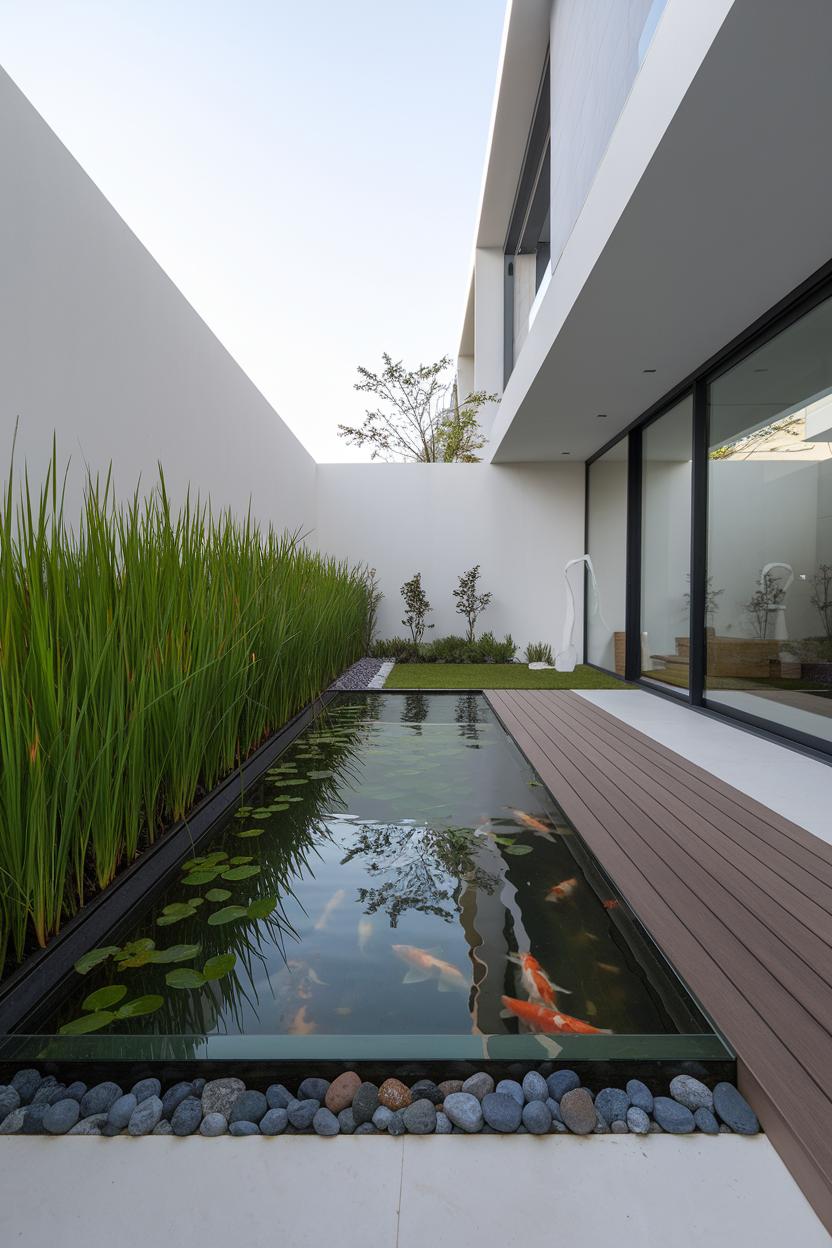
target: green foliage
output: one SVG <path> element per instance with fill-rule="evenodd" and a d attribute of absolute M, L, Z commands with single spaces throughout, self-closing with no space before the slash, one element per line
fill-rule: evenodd
<path fill-rule="evenodd" d="M 451 635 L 436 639 L 429 643 L 416 644 L 410 639 L 395 638 L 377 642 L 373 648 L 373 658 L 394 659 L 397 663 L 416 664 L 446 663 L 450 664 L 513 663 L 517 648 L 509 633 L 502 641 L 497 640 L 492 632 L 487 632 L 473 642 L 460 635 Z"/>
<path fill-rule="evenodd" d="M 374 641 L 368 652 L 371 657 L 379 659 L 393 659 L 399 662 L 419 662 L 419 648 L 410 638 L 394 637 L 389 639 L 381 639 Z"/>
<path fill-rule="evenodd" d="M 578 665 L 572 673 L 564 673 L 553 670 L 531 670 L 524 664 L 516 663 L 412 664 L 396 664 L 384 687 L 389 690 L 419 690 L 442 689 L 470 690 L 485 689 L 624 689 L 633 687 L 620 680 L 588 666 Z"/>
<path fill-rule="evenodd" d="M 363 648 L 364 654 L 369 653 L 375 636 L 377 624 L 379 606 L 384 597 L 378 582 L 376 569 L 367 567 L 364 571 L 363 577 L 366 599 L 365 627 L 364 629 Z"/>
<path fill-rule="evenodd" d="M 832 564 L 821 564 L 817 570 L 810 579 L 812 590 L 809 600 L 811 604 L 818 611 L 826 637 L 832 640 Z"/>
<path fill-rule="evenodd" d="M 55 449 L 49 472 L 39 496 L 25 479 L 17 506 L 10 483 L 4 487 L 0 517 L 0 969 L 8 951 L 19 960 L 31 939 L 43 946 L 94 889 L 102 888 L 170 823 L 183 817 L 199 792 L 210 788 L 363 652 L 368 592 L 362 573 L 305 549 L 296 536 L 260 530 L 250 517 L 241 522 L 188 498 L 177 513 L 170 503 L 162 476 L 153 494 L 116 505 L 109 480 L 88 479 L 80 521 L 72 532 L 65 516 Z"/>
<path fill-rule="evenodd" d="M 469 643 L 474 643 L 476 623 L 479 616 L 491 603 L 493 596 L 490 592 L 478 593 L 478 583 L 480 576 L 480 565 L 476 565 L 460 576 L 457 589 L 453 590 L 453 596 L 457 601 L 455 610 L 466 619 L 468 626 L 467 639 Z"/>
<path fill-rule="evenodd" d="M 551 646 L 548 642 L 529 642 L 525 649 L 526 663 L 541 662 L 552 666 L 554 662 Z"/>
<path fill-rule="evenodd" d="M 405 605 L 405 616 L 401 623 L 410 629 L 413 642 L 417 647 L 422 643 L 425 631 L 434 627 L 434 624 L 426 624 L 426 617 L 433 609 L 423 589 L 421 581 L 421 574 L 417 572 L 401 586 L 401 592 Z"/>

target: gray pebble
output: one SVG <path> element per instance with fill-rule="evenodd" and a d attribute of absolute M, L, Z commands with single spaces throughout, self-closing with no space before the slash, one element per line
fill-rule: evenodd
<path fill-rule="evenodd" d="M 528 1102 L 522 1112 L 522 1124 L 530 1134 L 539 1135 L 548 1134 L 550 1130 L 552 1121 L 552 1115 L 544 1100 L 535 1099 Z"/>
<path fill-rule="evenodd" d="M 466 1079 L 463 1083 L 461 1091 L 474 1096 L 481 1102 L 486 1095 L 493 1092 L 495 1086 L 493 1077 L 485 1072 L 477 1072 Z"/>
<path fill-rule="evenodd" d="M 444 1112 L 454 1125 L 469 1133 L 474 1133 L 481 1130 L 483 1123 L 483 1115 L 482 1106 L 475 1096 L 464 1092 L 457 1092 L 446 1097 L 444 1103 Z"/>
<path fill-rule="evenodd" d="M 297 1099 L 301 1100 L 310 1099 L 314 1099 L 323 1103 L 331 1081 L 322 1078 L 308 1077 L 303 1080 L 298 1089 Z"/>
<path fill-rule="evenodd" d="M 356 1127 L 354 1133 L 356 1136 L 363 1135 L 374 1135 L 378 1134 L 376 1127 L 370 1122 L 363 1122 Z"/>
<path fill-rule="evenodd" d="M 120 1130 L 127 1126 L 137 1105 L 137 1097 L 132 1093 L 127 1093 L 116 1100 L 112 1105 L 108 1113 L 107 1122 Z"/>
<path fill-rule="evenodd" d="M 662 1127 L 655 1121 L 651 1120 L 649 1130 L 649 1134 L 663 1133 Z"/>
<path fill-rule="evenodd" d="M 322 1107 L 315 1112 L 312 1122 L 313 1129 L 317 1135 L 327 1137 L 335 1136 L 339 1134 L 340 1126 L 337 1118 L 328 1108 Z"/>
<path fill-rule="evenodd" d="M 107 1119 L 107 1114 L 99 1114 L 90 1116 L 79 1120 L 74 1127 L 69 1130 L 68 1135 L 100 1136 Z"/>
<path fill-rule="evenodd" d="M 137 1104 L 151 1096 L 159 1097 L 161 1094 L 161 1085 L 159 1080 L 155 1078 L 149 1077 L 136 1082 L 130 1092 L 135 1096 Z"/>
<path fill-rule="evenodd" d="M 447 1115 L 442 1111 L 437 1111 L 435 1134 L 451 1134 L 453 1130 L 453 1125 Z"/>
<path fill-rule="evenodd" d="M 647 1113 L 640 1106 L 633 1105 L 627 1112 L 627 1125 L 630 1131 L 636 1134 L 648 1134 L 650 1130 L 650 1120 Z"/>
<path fill-rule="evenodd" d="M 0 1124 L 11 1113 L 20 1107 L 20 1097 L 18 1091 L 10 1085 L 3 1085 L 0 1089 Z"/>
<path fill-rule="evenodd" d="M 301 1129 L 311 1127 L 315 1114 L 320 1107 L 319 1101 L 311 1098 L 301 1101 L 295 1101 L 288 1109 L 288 1120 L 295 1127 Z"/>
<path fill-rule="evenodd" d="M 175 1084 L 167 1090 L 161 1099 L 162 1103 L 162 1116 L 166 1119 L 170 1119 L 178 1105 L 187 1097 L 193 1095 L 193 1087 L 191 1083 L 182 1081 Z"/>
<path fill-rule="evenodd" d="M 380 1105 L 375 1111 L 372 1118 L 373 1123 L 379 1131 L 386 1131 L 393 1116 L 393 1111 L 384 1105 Z"/>
<path fill-rule="evenodd" d="M 494 1092 L 483 1098 L 482 1111 L 486 1123 L 495 1131 L 508 1134 L 516 1131 L 522 1120 L 522 1108 L 515 1097 L 501 1092 Z"/>
<path fill-rule="evenodd" d="M 63 1086 L 58 1084 L 54 1076 L 48 1076 L 42 1080 L 30 1103 L 31 1105 L 44 1105 L 48 1106 L 54 1091 L 58 1086 L 63 1093 Z"/>
<path fill-rule="evenodd" d="M 238 1121 L 249 1121 L 258 1124 L 269 1108 L 265 1095 L 258 1091 L 251 1090 L 242 1093 L 235 1101 L 227 1118 L 229 1126 Z"/>
<path fill-rule="evenodd" d="M 676 1100 L 664 1097 L 655 1097 L 653 1113 L 655 1121 L 661 1126 L 664 1131 L 674 1134 L 686 1134 L 694 1131 L 695 1125 L 692 1112 Z"/>
<path fill-rule="evenodd" d="M 594 1104 L 591 1094 L 587 1089 L 579 1087 L 571 1089 L 563 1094 L 560 1100 L 560 1111 L 563 1121 L 572 1133 L 586 1135 L 593 1133 L 596 1125 L 596 1113 Z"/>
<path fill-rule="evenodd" d="M 549 1098 L 549 1086 L 543 1076 L 538 1074 L 536 1070 L 530 1070 L 528 1074 L 523 1076 L 523 1094 L 528 1104 L 532 1101 L 542 1101 L 545 1103 Z"/>
<path fill-rule="evenodd" d="M 27 1109 L 26 1105 L 20 1107 L 10 1112 L 0 1124 L 0 1135 L 12 1135 L 21 1133 L 23 1126 Z"/>
<path fill-rule="evenodd" d="M 199 1077 L 193 1080 L 192 1084 L 194 1095 L 198 1095 L 201 1096 L 206 1084 L 206 1079 L 202 1077 Z"/>
<path fill-rule="evenodd" d="M 150 1134 L 153 1136 L 174 1136 L 173 1128 L 170 1122 L 166 1119 L 162 1118 L 154 1127 Z"/>
<path fill-rule="evenodd" d="M 559 1103 L 549 1096 L 546 1102 L 552 1116 L 556 1121 L 563 1122 L 562 1116 L 561 1115 Z"/>
<path fill-rule="evenodd" d="M 157 1096 L 150 1096 L 138 1103 L 131 1115 L 127 1125 L 128 1135 L 135 1137 L 143 1136 L 155 1131 L 162 1117 L 163 1109 L 163 1100 Z"/>
<path fill-rule="evenodd" d="M 191 1135 L 198 1131 L 203 1115 L 203 1105 L 199 1098 L 188 1096 L 177 1107 L 170 1119 L 174 1135 L 182 1137 Z"/>
<path fill-rule="evenodd" d="M 21 1105 L 26 1105 L 30 1103 L 42 1081 L 40 1073 L 33 1069 L 25 1069 L 16 1073 L 12 1079 L 10 1085 L 18 1093 Z"/>
<path fill-rule="evenodd" d="M 281 1084 L 273 1084 L 266 1090 L 266 1097 L 268 1105 L 270 1109 L 286 1109 L 292 1100 L 294 1099 L 287 1089 Z"/>
<path fill-rule="evenodd" d="M 202 1093 L 203 1114 L 215 1112 L 222 1113 L 224 1117 L 229 1118 L 234 1103 L 245 1090 L 245 1085 L 242 1080 L 235 1077 L 224 1077 L 206 1083 Z"/>
<path fill-rule="evenodd" d="M 435 1132 L 437 1115 L 435 1105 L 425 1097 L 413 1102 L 402 1111 L 403 1124 L 409 1133 L 419 1135 L 431 1134 Z"/>
<path fill-rule="evenodd" d="M 610 1131 L 614 1134 L 622 1134 L 629 1133 L 629 1127 L 627 1121 L 623 1120 L 614 1120 L 610 1125 Z"/>
<path fill-rule="evenodd" d="M 701 1106 L 694 1111 L 694 1120 L 697 1128 L 705 1134 L 715 1135 L 719 1133 L 719 1124 L 712 1111 L 704 1106 Z"/>
<path fill-rule="evenodd" d="M 616 1121 L 623 1121 L 630 1105 L 630 1097 L 623 1089 L 608 1087 L 598 1092 L 595 1098 L 596 1111 L 609 1123 Z"/>
<path fill-rule="evenodd" d="M 393 1112 L 387 1128 L 388 1134 L 395 1137 L 405 1134 L 407 1130 L 404 1118 L 404 1109 Z"/>
<path fill-rule="evenodd" d="M 710 1089 L 699 1080 L 689 1075 L 682 1074 L 673 1078 L 670 1083 L 670 1094 L 672 1098 L 687 1108 L 692 1112 L 701 1106 L 712 1110 L 713 1104 L 713 1095 Z"/>
<path fill-rule="evenodd" d="M 258 1125 L 252 1122 L 244 1120 L 238 1120 L 229 1124 L 229 1134 L 234 1137 L 244 1137 L 258 1135 L 260 1134 Z"/>
<path fill-rule="evenodd" d="M 550 1131 L 552 1133 L 569 1133 L 567 1126 L 560 1120 L 556 1119 L 553 1116 Z"/>
<path fill-rule="evenodd" d="M 48 1095 L 45 1099 L 45 1103 L 50 1106 L 54 1105 L 60 1100 L 66 1099 L 66 1089 L 65 1085 L 59 1083 L 51 1088 Z"/>
<path fill-rule="evenodd" d="M 93 1086 L 85 1093 L 80 1102 L 80 1109 L 81 1117 L 85 1117 L 100 1113 L 108 1113 L 112 1105 L 122 1094 L 122 1090 L 115 1082 L 106 1081 Z"/>
<path fill-rule="evenodd" d="M 278 1108 L 269 1109 L 260 1121 L 259 1127 L 261 1134 L 271 1136 L 281 1135 L 285 1130 L 288 1124 L 288 1114 L 285 1108 L 277 1107 Z"/>
<path fill-rule="evenodd" d="M 375 1084 L 365 1081 L 359 1087 L 353 1099 L 352 1108 L 356 1127 L 366 1123 L 370 1123 L 379 1103 L 378 1098 L 378 1089 Z"/>
<path fill-rule="evenodd" d="M 727 1134 L 732 1133 L 731 1129 L 728 1125 L 724 1123 L 719 1123 L 719 1134 Z"/>
<path fill-rule="evenodd" d="M 641 1081 L 637 1079 L 630 1079 L 626 1085 L 626 1091 L 630 1099 L 631 1105 L 636 1107 L 648 1114 L 652 1113 L 654 1099 L 652 1094 L 645 1084 Z"/>
<path fill-rule="evenodd" d="M 428 1099 L 435 1105 L 440 1104 L 443 1099 L 443 1095 L 435 1083 L 428 1079 L 422 1079 L 413 1084 L 411 1089 L 412 1099 L 414 1101 L 421 1099 Z"/>
<path fill-rule="evenodd" d="M 228 1123 L 226 1119 L 223 1115 L 216 1112 L 212 1112 L 204 1117 L 199 1128 L 199 1134 L 205 1137 L 217 1137 L 225 1134 L 228 1128 Z"/>
<path fill-rule="evenodd" d="M 559 1102 L 564 1094 L 581 1086 L 580 1078 L 575 1071 L 568 1069 L 562 1069 L 554 1072 L 547 1077 L 547 1084 L 550 1097 Z"/>
<path fill-rule="evenodd" d="M 72 1098 L 64 1098 L 47 1107 L 43 1122 L 44 1127 L 47 1133 L 55 1135 L 63 1135 L 76 1125 L 80 1116 L 79 1102 Z"/>
<path fill-rule="evenodd" d="M 100 1135 L 103 1137 L 115 1137 L 121 1134 L 124 1129 L 105 1121 L 100 1131 Z"/>
<path fill-rule="evenodd" d="M 67 1088 L 66 1093 L 67 1097 L 81 1101 L 87 1090 L 87 1084 L 80 1080 L 72 1082 Z"/>
<path fill-rule="evenodd" d="M 716 1084 L 713 1094 L 713 1107 L 718 1118 L 736 1133 L 744 1135 L 753 1135 L 759 1132 L 759 1122 L 752 1108 L 734 1085 L 726 1082 Z"/>
<path fill-rule="evenodd" d="M 595 1134 L 606 1134 L 610 1133 L 610 1127 L 606 1119 L 596 1111 L 596 1123 L 593 1132 Z"/>
<path fill-rule="evenodd" d="M 45 1132 L 43 1124 L 46 1112 L 49 1107 L 42 1103 L 37 1105 L 33 1104 L 28 1105 L 25 1109 L 25 1115 L 23 1121 L 22 1134 L 27 1135 L 41 1134 Z"/>
<path fill-rule="evenodd" d="M 498 1082 L 494 1092 L 511 1096 L 516 1100 L 521 1107 L 525 1104 L 525 1095 L 521 1084 L 515 1080 L 509 1079 L 503 1079 Z"/>
<path fill-rule="evenodd" d="M 340 1133 L 347 1135 L 353 1134 L 357 1130 L 352 1108 L 347 1107 L 342 1110 L 337 1115 L 339 1123 Z"/>

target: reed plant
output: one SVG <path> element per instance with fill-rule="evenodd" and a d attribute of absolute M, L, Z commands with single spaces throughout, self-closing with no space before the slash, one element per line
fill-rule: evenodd
<path fill-rule="evenodd" d="M 9 480 L 3 489 L 0 523 L 0 967 L 20 959 L 33 941 L 43 947 L 76 910 L 207 791 L 362 653 L 368 599 L 363 571 L 306 549 L 298 534 L 280 534 L 188 498 L 179 509 L 172 507 L 161 472 L 157 489 L 119 505 L 109 479 L 87 479 L 81 517 L 69 523 L 54 449 L 47 479 L 35 494 L 26 475 L 18 493 Z"/>

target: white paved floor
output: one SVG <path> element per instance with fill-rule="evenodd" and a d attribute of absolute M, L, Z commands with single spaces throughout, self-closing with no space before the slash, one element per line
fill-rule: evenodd
<path fill-rule="evenodd" d="M 218 1248 L 284 1244 L 292 1248 L 389 1248 L 507 1248 L 520 1243 L 588 1248 L 746 1248 L 821 1248 L 831 1242 L 765 1137 L 596 1137 L 342 1139 L 75 1139 L 13 1138 L 0 1140 L 0 1242 L 5 1246 L 103 1248 L 175 1244 L 177 1248 Z"/>
<path fill-rule="evenodd" d="M 832 843 L 832 767 L 805 755 L 659 696 L 640 690 L 582 690 L 580 695 L 619 718 L 823 839 Z"/>

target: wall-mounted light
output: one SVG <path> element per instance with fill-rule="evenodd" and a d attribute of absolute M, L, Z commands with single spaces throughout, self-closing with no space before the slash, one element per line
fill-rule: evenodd
<path fill-rule="evenodd" d="M 643 368 L 643 373 L 648 374 L 652 374 L 656 373 L 657 370 L 654 368 L 645 368 L 644 370 Z"/>

